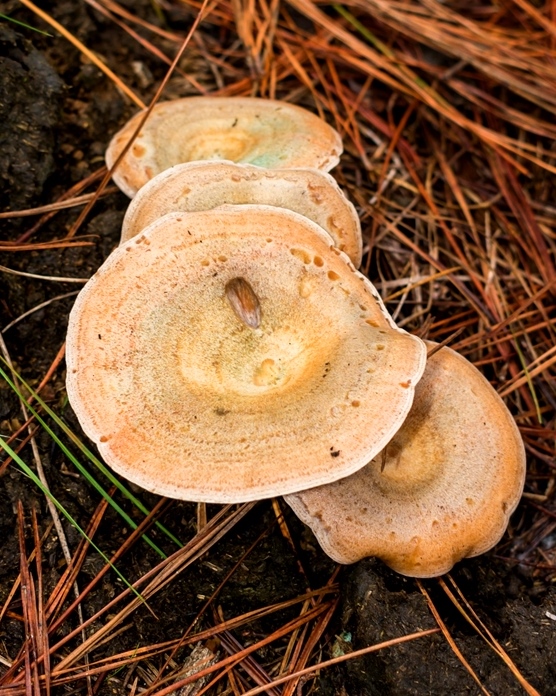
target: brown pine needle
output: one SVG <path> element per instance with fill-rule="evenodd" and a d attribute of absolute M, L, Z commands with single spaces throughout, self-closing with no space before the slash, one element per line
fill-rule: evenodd
<path fill-rule="evenodd" d="M 464 596 L 450 574 L 446 574 L 448 579 L 467 608 L 467 612 L 450 589 L 442 577 L 438 578 L 438 582 L 450 599 L 454 605 L 466 620 L 500 657 L 509 668 L 526 692 L 531 696 L 542 696 L 522 675 L 509 656 L 487 627 L 481 620 Z"/>
<path fill-rule="evenodd" d="M 274 680 L 270 685 L 275 686 L 313 673 L 337 664 L 375 652 L 407 642 L 438 633 L 441 629 L 435 628 L 421 631 L 411 634 L 385 641 L 369 647 L 353 651 L 344 655 L 321 662 L 281 678 Z M 244 692 L 243 696 L 255 696 L 256 694 L 263 693 L 264 689 L 261 687 Z M 164 696 L 161 694 L 156 694 L 153 696 Z"/>
<path fill-rule="evenodd" d="M 88 202 L 95 194 L 89 193 L 41 206 L 29 209 L 0 212 L 0 219 L 9 219 L 14 218 L 35 216 L 79 206 Z M 118 191 L 117 187 L 109 187 L 102 194 L 103 197 L 110 195 Z M 8 246 L 9 242 L 3 243 Z"/>
<path fill-rule="evenodd" d="M 71 43 L 80 51 L 109 78 L 113 81 L 115 85 L 135 103 L 140 108 L 145 108 L 145 105 L 139 97 L 109 68 L 102 62 L 94 52 L 89 49 L 70 32 L 46 12 L 42 10 L 29 0 L 20 0 L 20 2 L 42 19 Z"/>
<path fill-rule="evenodd" d="M 23 320 L 34 313 L 41 310 L 55 302 L 64 299 L 77 295 L 79 291 L 74 291 L 56 296 L 40 304 L 25 312 L 1 329 L 1 333 L 4 333 Z"/>
<path fill-rule="evenodd" d="M 53 282 L 73 283 L 84 284 L 88 282 L 89 278 L 81 278 L 61 277 L 47 276 L 24 272 L 8 268 L 0 265 L 0 272 L 3 272 L 24 277 L 31 278 Z"/>
<path fill-rule="evenodd" d="M 427 360 L 429 359 L 436 353 L 446 346 L 453 342 L 465 329 L 465 327 L 462 327 L 456 331 L 437 345 L 431 348 L 427 353 Z"/>
<path fill-rule="evenodd" d="M 425 597 L 430 610 L 433 615 L 449 645 L 459 660 L 475 681 L 483 694 L 486 696 L 492 696 L 489 691 L 485 688 L 476 674 L 459 649 L 439 614 L 428 593 L 418 578 L 416 582 L 420 590 Z"/>

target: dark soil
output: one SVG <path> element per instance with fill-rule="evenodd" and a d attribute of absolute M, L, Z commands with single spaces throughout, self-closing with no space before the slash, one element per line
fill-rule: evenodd
<path fill-rule="evenodd" d="M 16 210 L 49 203 L 101 167 L 108 139 L 136 109 L 100 72 L 60 36 L 47 37 L 0 19 L 0 203 L 3 210 Z M 125 631 L 108 644 L 111 653 L 178 637 L 234 563 L 266 528 L 268 533 L 226 585 L 218 601 L 226 618 L 303 593 L 307 583 L 299 572 L 295 555 L 278 528 L 269 502 L 262 502 L 201 561 L 185 571 L 150 603 L 157 618 L 141 608 Z M 464 594 L 527 680 L 546 696 L 556 692 L 556 588 L 523 567 L 496 559 L 495 552 L 459 564 L 452 575 Z M 437 625 L 415 580 L 399 576 L 372 559 L 341 570 L 341 605 L 322 643 L 321 659 Z M 358 696 L 475 694 L 481 691 L 440 633 L 375 653 L 319 673 L 312 693 Z M 148 102 L 166 68 L 110 21 L 79 0 L 46 4 L 52 15 L 109 64 Z M 117 244 L 127 198 L 116 192 L 97 203 L 79 233 L 89 235 L 92 246 L 6 253 L 0 256 L 1 265 L 33 274 L 82 278 L 90 276 Z M 63 343 L 72 297 L 55 301 L 10 328 L 3 336 L 15 364 L 32 386 L 41 380 Z M 19 572 L 16 508 L 21 500 L 29 522 L 31 507 L 37 509 L 41 534 L 51 522 L 43 497 L 13 463 L 0 480 L 1 497 L 5 502 L 0 511 L 0 605 L 5 601 Z M 509 669 L 457 612 L 435 580 L 424 582 L 458 646 L 490 693 L 499 696 L 524 693 Z M 98 493 L 75 471 L 45 433 L 38 438 L 46 475 L 53 492 L 79 522 L 85 526 L 99 503 Z M 79 288 L 0 272 L 0 327 L 43 302 Z M 312 588 L 324 585 L 335 568 L 301 524 L 286 510 L 287 519 Z M 14 660 L 22 644 L 21 604 L 18 593 L 0 627 L 0 657 Z M 195 534 L 196 506 L 172 501 L 161 520 L 183 541 Z M 0 434 L 7 436 L 22 422 L 18 399 L 3 381 L 0 385 Z M 128 534 L 119 516 L 108 511 L 95 540 L 108 555 L 117 549 Z M 47 592 L 65 567 L 56 535 L 52 531 L 43 546 L 43 572 Z M 65 400 L 63 363 L 45 390 L 44 397 L 80 433 L 79 427 Z M 121 571 L 132 580 L 160 560 L 141 542 L 122 560 Z M 63 237 L 78 215 L 74 208 L 51 217 L 30 241 L 44 241 Z M 296 614 L 294 609 L 237 632 L 237 639 L 249 643 L 274 630 Z M 108 575 L 83 607 L 86 617 L 102 606 L 122 587 L 115 575 Z M 38 217 L 0 220 L 1 240 L 14 240 L 32 227 Z M 165 16 L 170 29 L 183 31 L 193 15 L 183 6 L 174 6 Z M 4 2 L 2 12 L 44 30 L 41 22 L 15 2 Z M 126 5 L 151 23 L 161 23 L 154 4 L 144 0 Z M 107 678 L 97 693 L 128 693 L 122 673 Z M 83 586 L 102 566 L 102 559 L 91 552 L 78 582 Z M 171 82 L 168 96 L 193 92 L 184 79 Z M 197 53 L 188 59 L 199 63 L 200 81 L 213 79 Z M 70 548 L 75 549 L 80 535 L 66 524 Z M 152 536 L 168 553 L 174 549 L 158 532 Z M 155 496 L 136 491 L 148 507 L 156 503 Z M 257 657 L 265 665 L 277 656 L 271 650 Z M 30 466 L 34 463 L 29 447 L 21 455 Z M 201 32 L 209 38 L 216 29 L 207 24 Z M 125 501 L 119 500 L 137 520 L 141 518 Z M 64 686 L 54 693 L 71 693 Z"/>

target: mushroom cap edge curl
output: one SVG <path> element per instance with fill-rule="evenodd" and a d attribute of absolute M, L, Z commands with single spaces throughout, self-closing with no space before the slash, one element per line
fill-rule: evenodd
<path fill-rule="evenodd" d="M 79 296 L 69 319 L 67 356 L 68 368 L 67 386 L 69 399 L 87 435 L 96 442 L 105 461 L 120 474 L 153 492 L 182 499 L 212 502 L 241 502 L 288 493 L 329 482 L 355 471 L 386 444 L 405 419 L 426 360 L 426 348 L 420 340 L 395 327 L 372 285 L 330 241 L 320 227 L 296 213 L 266 206 L 223 206 L 216 210 L 194 213 L 170 213 L 113 252 Z M 238 318 L 226 295 L 231 280 L 244 278 L 261 304 L 260 327 L 252 328 Z"/>
<path fill-rule="evenodd" d="M 156 104 L 131 146 L 113 173 L 114 182 L 130 198 L 148 181 L 163 170 L 182 162 L 213 159 L 249 163 L 268 168 L 309 167 L 329 171 L 337 164 L 343 149 L 341 138 L 337 131 L 313 113 L 301 107 L 283 101 L 244 97 L 215 97 L 199 96 L 170 100 Z M 113 137 L 106 151 L 106 165 L 111 169 L 122 151 L 132 137 L 144 115 L 143 110 L 130 119 Z"/>
<path fill-rule="evenodd" d="M 160 173 L 144 185 L 135 196 L 128 207 L 122 226 L 121 242 L 129 240 L 156 219 L 169 212 L 192 212 L 210 209 L 225 204 L 247 204 L 268 205 L 285 208 L 301 214 L 317 223 L 330 234 L 336 246 L 347 254 L 357 268 L 361 264 L 362 248 L 361 225 L 355 208 L 332 177 L 321 170 L 305 168 L 285 169 L 270 169 L 223 160 L 206 160 L 178 164 Z"/>
<path fill-rule="evenodd" d="M 331 484 L 287 496 L 286 500 L 300 519 L 312 529 L 325 552 L 339 563 L 351 563 L 368 556 L 376 556 L 397 572 L 414 577 L 432 577 L 448 572 L 457 561 L 482 554 L 494 546 L 502 536 L 522 494 L 526 467 L 524 446 L 514 419 L 492 386 L 472 364 L 453 350 L 444 347 L 431 357 L 416 390 L 413 406 L 405 422 L 382 453 L 353 475 Z"/>

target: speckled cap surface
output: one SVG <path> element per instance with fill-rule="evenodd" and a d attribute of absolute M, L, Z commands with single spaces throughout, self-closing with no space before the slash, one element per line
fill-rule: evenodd
<path fill-rule="evenodd" d="M 244 205 L 193 213 L 170 213 L 115 250 L 80 294 L 70 316 L 67 341 L 68 397 L 87 435 L 96 442 L 107 464 L 132 481 L 156 493 L 184 499 L 212 502 L 241 502 L 282 494 L 326 483 L 356 471 L 386 445 L 405 418 L 425 364 L 426 349 L 422 341 L 396 328 L 372 285 L 353 266 L 347 256 L 332 246 L 329 237 L 318 225 L 295 213 L 273 207 Z M 239 285 L 252 303 L 260 304 L 259 317 L 248 326 L 230 301 L 230 290 Z"/>
<path fill-rule="evenodd" d="M 141 188 L 130 203 L 123 222 L 121 240 L 126 241 L 134 236 L 156 219 L 169 212 L 192 212 L 211 209 L 223 204 L 259 204 L 285 208 L 301 214 L 318 224 L 330 234 L 335 246 L 347 254 L 357 268 L 361 264 L 362 247 L 361 226 L 355 209 L 329 174 L 315 169 L 269 169 L 224 161 L 202 161 L 176 165 L 160 173 Z"/>
<path fill-rule="evenodd" d="M 399 573 L 416 577 L 430 577 L 444 574 L 459 560 L 484 553 L 499 541 L 522 494 L 525 475 L 525 454 L 522 440 L 512 416 L 496 392 L 479 371 L 461 355 L 446 347 L 431 356 L 422 378 L 416 388 L 414 404 L 405 422 L 383 452 L 355 474 L 330 485 L 287 496 L 286 500 L 300 518 L 311 527 L 326 553 L 339 563 L 352 563 L 366 556 L 377 556 Z"/>
<path fill-rule="evenodd" d="M 148 181 L 163 170 L 182 162 L 213 159 L 247 163 L 271 169 L 279 168 L 308 167 L 328 171 L 337 164 L 343 148 L 340 136 L 331 126 L 314 114 L 298 106 L 280 101 L 243 97 L 207 97 L 203 96 L 179 99 L 157 103 L 134 142 L 113 174 L 113 179 L 122 191 L 131 197 Z M 137 128 L 144 113 L 140 111 L 112 138 L 106 153 L 107 166 L 111 168 Z"/>

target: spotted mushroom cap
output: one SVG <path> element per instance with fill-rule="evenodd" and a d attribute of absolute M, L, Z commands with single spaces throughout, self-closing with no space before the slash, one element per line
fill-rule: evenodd
<path fill-rule="evenodd" d="M 141 188 L 128 207 L 122 228 L 122 242 L 130 239 L 152 222 L 166 213 L 182 211 L 191 212 L 210 209 L 223 204 L 260 204 L 286 208 L 302 214 L 317 223 L 329 233 L 337 247 L 348 255 L 357 268 L 361 263 L 362 245 L 361 228 L 357 212 L 330 175 L 315 169 L 298 169 L 276 170 L 225 161 L 211 161 L 181 163 L 159 174 Z"/>
<path fill-rule="evenodd" d="M 461 355 L 446 347 L 431 356 L 416 390 L 413 406 L 405 422 L 382 453 L 355 474 L 329 485 L 287 496 L 286 500 L 303 522 L 310 526 L 326 553 L 339 563 L 352 563 L 366 556 L 377 556 L 399 573 L 415 577 L 432 577 L 448 572 L 457 561 L 484 553 L 499 541 L 522 494 L 525 475 L 525 456 L 523 443 L 514 420 L 497 393 L 477 369 Z"/>
<path fill-rule="evenodd" d="M 203 97 L 177 99 L 159 103 L 155 106 L 131 147 L 113 173 L 113 179 L 122 191 L 131 197 L 148 181 L 161 172 L 179 163 L 212 159 L 248 163 L 271 169 L 301 167 L 308 167 L 328 171 L 337 164 L 343 148 L 340 136 L 331 126 L 314 114 L 300 107 L 281 101 L 242 97 Z M 106 153 L 107 164 L 110 169 L 137 129 L 144 112 L 139 112 L 112 138 Z"/>
<path fill-rule="evenodd" d="M 297 213 L 273 207 L 245 205 L 192 213 L 171 213 L 155 221 L 138 236 L 118 247 L 80 293 L 70 316 L 67 344 L 67 395 L 87 435 L 95 441 L 106 462 L 125 477 L 154 492 L 176 498 L 220 503 L 247 501 L 292 492 L 336 480 L 357 470 L 387 443 L 406 417 L 427 356 L 423 342 L 396 328 L 369 281 L 356 271 L 347 256 L 331 245 L 328 235 L 317 225 Z"/>

